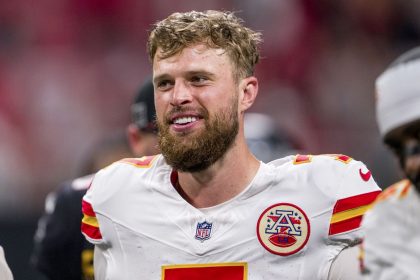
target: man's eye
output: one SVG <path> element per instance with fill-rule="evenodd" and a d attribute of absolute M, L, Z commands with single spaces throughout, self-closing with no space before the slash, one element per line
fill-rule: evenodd
<path fill-rule="evenodd" d="M 165 90 L 170 88 L 172 84 L 171 82 L 167 80 L 162 80 L 164 81 L 159 81 L 157 84 L 157 88 L 160 90 Z"/>
<path fill-rule="evenodd" d="M 196 83 L 202 83 L 208 80 L 207 79 L 207 78 L 203 76 L 195 76 L 191 78 L 191 82 Z"/>

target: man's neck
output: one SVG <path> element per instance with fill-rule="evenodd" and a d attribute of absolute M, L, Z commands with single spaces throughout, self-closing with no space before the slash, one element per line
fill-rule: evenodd
<path fill-rule="evenodd" d="M 200 172 L 190 173 L 179 172 L 178 177 L 178 183 L 177 190 L 189 203 L 198 208 L 202 208 L 214 206 L 220 204 L 233 198 L 245 189 L 250 183 L 257 173 L 260 163 L 250 152 L 245 144 L 240 145 L 234 145 L 225 155 L 214 164 L 205 170 Z"/>

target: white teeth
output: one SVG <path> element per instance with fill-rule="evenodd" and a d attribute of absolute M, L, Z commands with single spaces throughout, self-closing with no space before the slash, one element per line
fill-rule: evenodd
<path fill-rule="evenodd" d="M 198 120 L 197 119 L 196 117 L 181 117 L 183 118 L 178 118 L 174 120 L 174 123 L 177 124 L 185 124 L 190 123 Z"/>

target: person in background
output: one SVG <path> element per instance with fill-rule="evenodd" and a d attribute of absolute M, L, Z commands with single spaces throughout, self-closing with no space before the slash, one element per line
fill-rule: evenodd
<path fill-rule="evenodd" d="M 247 112 L 244 116 L 244 130 L 246 141 L 251 152 L 260 160 L 266 163 L 279 158 L 301 152 L 301 147 L 286 130 L 276 127 L 275 121 L 267 114 L 255 112 Z"/>
<path fill-rule="evenodd" d="M 244 127 L 244 114 L 253 104 L 258 92 L 258 80 L 254 73 L 254 67 L 258 61 L 261 34 L 244 26 L 242 20 L 229 12 L 211 11 L 193 12 L 175 13 L 154 25 L 149 36 L 148 51 L 152 62 L 155 103 L 161 155 L 119 161 L 98 172 L 82 201 L 83 214 L 82 231 L 86 238 L 95 245 L 94 269 L 98 279 L 226 280 L 239 279 L 355 279 L 359 267 L 346 264 L 338 268 L 334 268 L 336 262 L 347 248 L 359 243 L 363 234 L 360 224 L 365 208 L 381 193 L 370 172 L 364 164 L 347 156 L 338 154 L 317 156 L 305 155 L 288 156 L 266 164 L 255 157 L 246 142 Z"/>
<path fill-rule="evenodd" d="M 5 258 L 5 256 L 3 248 L 0 245 L 0 279 L 5 280 L 13 280 L 13 276 L 11 271 L 9 267 Z"/>
<path fill-rule="evenodd" d="M 420 46 L 403 54 L 392 63 L 376 80 L 376 110 L 378 127 L 383 141 L 394 153 L 406 178 L 385 189 L 383 193 L 377 198 L 373 208 L 368 211 L 363 221 L 366 232 L 366 236 L 362 245 L 362 257 L 361 270 L 366 279 L 419 279 L 420 273 L 420 136 Z"/>
<path fill-rule="evenodd" d="M 131 110 L 132 122 L 126 127 L 126 135 L 118 134 L 104 140 L 95 147 L 83 167 L 84 173 L 89 175 L 62 183 L 55 191 L 48 195 L 45 205 L 45 214 L 40 218 L 34 241 L 34 249 L 31 259 L 32 265 L 50 280 L 86 280 L 94 279 L 93 260 L 93 246 L 85 240 L 80 231 L 81 207 L 81 201 L 93 178 L 93 173 L 111 163 L 124 157 L 140 156 L 158 153 L 156 130 L 154 119 L 155 114 L 153 92 L 153 83 L 148 79 L 136 94 Z"/>

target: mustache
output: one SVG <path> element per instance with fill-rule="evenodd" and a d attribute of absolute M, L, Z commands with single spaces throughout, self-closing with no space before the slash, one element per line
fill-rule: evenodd
<path fill-rule="evenodd" d="M 177 114 L 187 113 L 187 112 L 191 113 L 192 112 L 198 115 L 199 117 L 204 119 L 207 120 L 209 116 L 209 113 L 207 109 L 203 108 L 194 108 L 190 106 L 175 106 L 177 107 L 173 107 L 169 112 L 165 114 L 164 120 L 166 124 L 170 124 L 172 120 L 172 115 Z"/>

